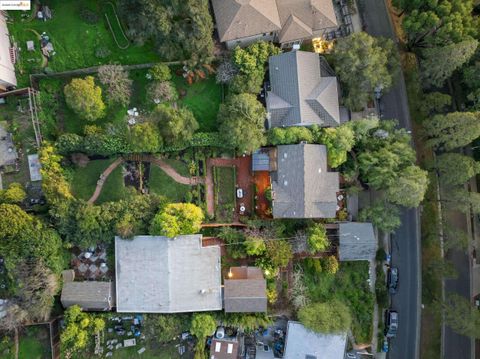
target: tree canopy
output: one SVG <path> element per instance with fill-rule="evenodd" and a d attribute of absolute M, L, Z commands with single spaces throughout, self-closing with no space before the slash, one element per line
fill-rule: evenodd
<path fill-rule="evenodd" d="M 156 214 L 152 221 L 150 228 L 150 234 L 155 235 L 163 235 L 172 238 L 179 235 L 194 234 L 200 231 L 202 222 L 204 217 L 202 209 L 191 203 L 172 203 L 174 204 L 169 204 L 162 210 Z"/>
<path fill-rule="evenodd" d="M 327 234 L 326 229 L 324 225 L 320 223 L 316 223 L 308 227 L 306 234 L 307 234 L 307 241 L 308 247 L 311 253 L 315 253 L 325 251 L 329 248 L 330 244 Z"/>
<path fill-rule="evenodd" d="M 98 86 L 95 85 L 94 79 L 92 76 L 88 76 L 83 79 L 79 78 L 73 78 L 69 84 L 64 87 L 65 100 L 67 104 L 79 117 L 88 121 L 94 121 L 105 116 L 105 105 L 102 99 L 102 89 Z"/>
<path fill-rule="evenodd" d="M 129 104 L 132 91 L 131 87 L 133 82 L 129 77 L 128 72 L 124 70 L 122 66 L 118 65 L 104 65 L 99 68 L 98 72 L 98 76 L 100 83 L 106 87 L 107 99 L 109 103 L 115 102 L 123 106 L 125 106 Z"/>
<path fill-rule="evenodd" d="M 313 303 L 303 307 L 298 312 L 299 321 L 307 328 L 315 332 L 322 333 L 339 333 L 347 331 L 351 327 L 352 320 L 349 308 L 343 303 L 339 301 L 330 301 L 332 302 L 317 303 Z"/>
<path fill-rule="evenodd" d="M 129 140 L 131 147 L 134 152 L 144 152 L 153 153 L 158 152 L 163 141 L 159 133 L 157 126 L 150 122 L 146 122 L 142 123 L 136 124 L 130 128 L 130 135 Z"/>
<path fill-rule="evenodd" d="M 420 203 L 423 199 L 428 185 L 428 172 L 417 166 L 412 165 L 407 167 L 400 173 L 396 183 L 388 187 L 386 194 L 389 201 L 393 203 L 407 207 L 418 207 Z"/>
<path fill-rule="evenodd" d="M 386 203 L 382 201 L 375 201 L 372 205 L 361 210 L 358 217 L 359 221 L 370 221 L 379 229 L 387 233 L 391 233 L 401 226 L 400 213 L 399 208 L 394 205 Z"/>
<path fill-rule="evenodd" d="M 446 153 L 437 157 L 436 165 L 440 178 L 441 183 L 448 186 L 460 185 L 466 183 L 471 178 L 480 172 L 480 164 L 471 157 L 458 153 Z"/>
<path fill-rule="evenodd" d="M 181 141 L 187 141 L 191 139 L 194 133 L 199 127 L 198 123 L 190 110 L 183 108 L 176 109 L 169 106 L 158 106 L 152 115 L 152 119 L 157 122 L 159 128 L 163 138 L 167 144 L 172 145 Z"/>

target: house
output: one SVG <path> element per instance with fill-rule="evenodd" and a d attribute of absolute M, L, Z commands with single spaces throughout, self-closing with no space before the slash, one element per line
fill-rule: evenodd
<path fill-rule="evenodd" d="M 225 42 L 227 47 L 244 46 L 260 40 L 278 42 L 284 47 L 290 47 L 295 44 L 299 44 L 304 40 L 324 36 L 326 32 L 338 29 L 338 23 L 333 2 L 333 0 L 212 0 L 218 34 L 221 42 Z"/>
<path fill-rule="evenodd" d="M 220 339 L 213 336 L 210 348 L 210 359 L 238 359 L 242 351 L 241 348 L 244 344 L 239 342 L 238 338 L 224 338 Z"/>
<path fill-rule="evenodd" d="M 287 327 L 287 334 L 283 359 L 319 359 L 323 358 L 334 359 L 344 359 L 347 342 L 347 337 L 346 333 L 338 334 L 328 334 L 316 333 L 306 328 L 300 322 L 289 321 Z"/>
<path fill-rule="evenodd" d="M 117 312 L 175 313 L 222 310 L 220 247 L 214 246 L 202 247 L 202 235 L 196 235 L 183 235 L 173 238 L 158 236 L 136 236 L 131 241 L 115 237 L 116 284 Z"/>
<path fill-rule="evenodd" d="M 335 218 L 337 209 L 337 193 L 339 189 L 339 174 L 335 172 L 329 172 L 327 162 L 327 150 L 324 145 L 308 144 L 297 144 L 295 145 L 282 145 L 270 149 L 267 156 L 264 151 L 254 153 L 252 161 L 254 173 L 258 167 L 262 170 L 269 169 L 272 189 L 272 214 L 274 218 Z M 261 162 L 254 159 L 258 155 L 262 156 Z M 268 165 L 264 162 L 268 160 Z"/>
<path fill-rule="evenodd" d="M 85 311 L 110 311 L 115 305 L 114 285 L 112 282 L 86 281 L 80 282 L 66 281 L 63 286 L 61 296 L 61 302 L 63 307 L 67 308 L 74 305 L 78 305 Z"/>
<path fill-rule="evenodd" d="M 375 258 L 377 249 L 377 241 L 374 232 L 372 223 L 350 222 L 339 223 L 339 242 L 338 255 L 340 261 L 347 261 L 372 260 Z"/>
<path fill-rule="evenodd" d="M 244 267 L 231 267 L 228 273 L 228 279 L 224 279 L 224 309 L 226 313 L 243 313 L 266 312 L 267 310 L 266 281 L 260 268 L 243 266 Z"/>
<path fill-rule="evenodd" d="M 4 11 L 0 11 L 0 92 L 8 91 L 8 89 L 17 85 L 17 80 L 16 80 L 14 64 L 15 58 L 15 53 L 11 45 L 9 33 L 6 20 L 7 15 Z"/>
<path fill-rule="evenodd" d="M 271 91 L 267 91 L 266 104 L 270 128 L 277 127 L 318 125 L 324 127 L 334 127 L 340 125 L 340 111 L 337 78 L 330 73 L 322 65 L 320 56 L 316 53 L 300 51 L 292 51 L 269 57 L 269 74 Z"/>

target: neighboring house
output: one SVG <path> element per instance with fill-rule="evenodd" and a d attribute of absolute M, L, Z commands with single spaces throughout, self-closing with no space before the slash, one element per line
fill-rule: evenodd
<path fill-rule="evenodd" d="M 339 223 L 339 242 L 338 255 L 340 261 L 347 261 L 372 260 L 375 258 L 377 249 L 377 241 L 374 232 L 372 223 L 350 222 L 345 223 Z"/>
<path fill-rule="evenodd" d="M 115 237 L 116 278 L 117 312 L 174 313 L 222 310 L 220 247 L 214 246 L 202 247 L 202 235 L 196 235 L 179 235 L 175 239 L 159 236 L 136 236 L 131 241 Z"/>
<path fill-rule="evenodd" d="M 283 47 L 288 47 L 294 44 L 299 44 L 304 40 L 322 36 L 328 31 L 338 29 L 338 22 L 332 0 L 212 0 L 220 42 L 225 42 L 227 47 L 244 46 L 259 40 L 279 42 Z"/>
<path fill-rule="evenodd" d="M 67 308 L 74 305 L 78 305 L 85 311 L 110 311 L 115 305 L 114 283 L 110 282 L 89 281 L 77 282 L 64 282 L 61 295 L 61 302 L 63 307 Z"/>
<path fill-rule="evenodd" d="M 7 27 L 6 18 L 6 14 L 0 10 L 0 92 L 6 91 L 8 89 L 17 85 L 13 60 L 15 56 L 10 42 L 9 32 Z"/>
<path fill-rule="evenodd" d="M 240 357 L 242 352 L 243 342 L 239 342 L 238 338 L 224 338 L 220 339 L 213 336 L 210 348 L 210 359 L 236 359 Z"/>
<path fill-rule="evenodd" d="M 346 333 L 338 334 L 326 334 L 316 333 L 306 328 L 299 322 L 290 321 L 288 322 L 284 355 L 283 359 L 320 359 L 324 358 L 333 359 L 344 359 L 347 342 L 347 337 Z"/>
<path fill-rule="evenodd" d="M 329 172 L 327 162 L 327 150 L 324 145 L 308 144 L 298 144 L 296 145 L 280 145 L 275 148 L 270 148 L 268 156 L 263 152 L 254 153 L 252 163 L 263 171 L 269 168 L 272 187 L 272 214 L 274 218 L 335 218 L 338 209 L 337 200 L 337 192 L 339 192 L 339 174 L 335 172 Z M 256 160 L 257 155 L 262 156 L 260 160 Z M 265 163 L 268 159 L 269 163 Z"/>
<path fill-rule="evenodd" d="M 269 57 L 269 74 L 271 90 L 267 92 L 266 102 L 269 122 L 269 127 L 303 126 L 318 125 L 324 127 L 332 127 L 340 125 L 340 111 L 337 78 L 328 73 L 321 66 L 320 56 L 316 53 L 300 51 L 292 51 Z"/>
<path fill-rule="evenodd" d="M 245 267 L 231 267 L 228 274 L 228 278 L 224 280 L 224 306 L 225 312 L 230 313 L 238 312 L 242 313 L 263 312 L 267 312 L 266 280 L 264 278 L 262 270 L 256 267 Z"/>

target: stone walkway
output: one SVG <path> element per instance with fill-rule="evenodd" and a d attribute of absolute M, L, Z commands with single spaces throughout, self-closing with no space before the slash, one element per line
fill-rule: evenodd
<path fill-rule="evenodd" d="M 109 165 L 105 171 L 101 174 L 96 186 L 95 190 L 92 196 L 88 201 L 89 204 L 93 204 L 98 198 L 102 190 L 105 181 L 108 177 L 120 164 L 124 162 L 124 160 L 122 157 L 118 157 L 113 163 Z"/>

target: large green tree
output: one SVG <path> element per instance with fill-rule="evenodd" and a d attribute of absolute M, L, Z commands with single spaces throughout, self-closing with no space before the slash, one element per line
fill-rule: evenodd
<path fill-rule="evenodd" d="M 194 133 L 199 127 L 198 123 L 190 110 L 183 108 L 176 109 L 169 106 L 158 106 L 152 115 L 152 119 L 157 122 L 163 138 L 166 144 L 172 145 L 177 144 L 182 141 L 187 141 L 191 139 Z"/>
<path fill-rule="evenodd" d="M 449 294 L 445 302 L 440 304 L 440 306 L 445 316 L 445 323 L 458 334 L 473 338 L 480 338 L 480 312 L 477 307 L 473 305 L 468 299 L 456 294 Z"/>
<path fill-rule="evenodd" d="M 322 135 L 320 135 L 319 142 L 325 144 L 328 150 L 328 162 L 331 167 L 335 168 L 346 162 L 347 158 L 347 153 L 351 151 L 355 143 L 355 138 L 354 133 L 351 127 L 347 126 L 340 126 L 336 128 L 326 128 L 322 131 Z"/>
<path fill-rule="evenodd" d="M 317 303 L 313 303 L 301 308 L 298 312 L 298 317 L 301 323 L 307 328 L 315 332 L 322 333 L 341 333 L 349 330 L 352 322 L 350 311 L 347 305 L 338 301 L 330 301 L 332 302 Z"/>
<path fill-rule="evenodd" d="M 441 183 L 448 186 L 465 184 L 468 180 L 480 172 L 480 164 L 471 157 L 458 153 L 446 153 L 437 157 L 436 167 L 439 174 Z"/>
<path fill-rule="evenodd" d="M 271 239 L 266 241 L 266 250 L 265 255 L 274 267 L 280 268 L 282 267 L 286 267 L 290 261 L 293 257 L 293 253 L 292 248 L 290 244 L 284 240 L 275 239 Z"/>
<path fill-rule="evenodd" d="M 306 232 L 307 237 L 307 241 L 308 247 L 311 253 L 315 253 L 325 251 L 330 247 L 330 243 L 327 234 L 326 229 L 324 225 L 320 223 L 316 223 L 310 226 L 309 226 Z"/>
<path fill-rule="evenodd" d="M 466 214 L 470 214 L 471 212 L 475 214 L 480 214 L 480 193 L 476 192 L 470 192 L 462 186 L 455 188 L 450 188 L 442 193 L 442 201 L 450 207 Z"/>
<path fill-rule="evenodd" d="M 464 64 L 473 56 L 478 46 L 478 41 L 473 39 L 469 39 L 461 42 L 440 47 L 428 48 L 422 51 L 423 59 L 421 62 L 421 74 L 426 84 L 438 87 L 441 87 L 448 78 L 450 78 L 454 71 L 461 67 Z"/>
<path fill-rule="evenodd" d="M 158 152 L 162 143 L 162 139 L 159 133 L 157 126 L 149 121 L 144 123 L 137 124 L 130 128 L 130 134 L 129 141 L 131 147 L 134 152 L 148 152 L 153 153 Z"/>
<path fill-rule="evenodd" d="M 155 235 L 163 235 L 172 238 L 181 235 L 194 234 L 199 232 L 201 228 L 201 224 L 204 218 L 202 209 L 191 203 L 172 203 L 174 204 L 169 204 L 154 217 L 150 227 L 150 234 Z"/>
<path fill-rule="evenodd" d="M 407 207 L 418 207 L 420 203 L 423 199 L 428 186 L 428 172 L 414 165 L 410 165 L 401 171 L 395 184 L 393 184 L 387 188 L 386 193 L 387 198 L 390 202 Z"/>
<path fill-rule="evenodd" d="M 225 103 L 221 104 L 218 114 L 218 122 L 221 124 L 219 130 L 226 142 L 230 145 L 238 149 L 240 153 L 251 153 L 266 143 L 266 139 L 264 133 L 266 114 L 265 110 L 261 103 L 257 100 L 255 96 L 250 94 L 241 94 L 229 96 Z"/>
<path fill-rule="evenodd" d="M 88 121 L 93 121 L 103 117 L 105 114 L 105 105 L 102 99 L 102 91 L 100 87 L 95 85 L 94 77 L 88 76 L 83 79 L 77 78 L 72 79 L 71 82 L 64 87 L 65 100 L 67 104 L 79 117 Z"/>
<path fill-rule="evenodd" d="M 203 313 L 195 313 L 192 318 L 190 329 L 190 333 L 196 337 L 199 341 L 203 341 L 206 337 L 211 335 L 215 332 L 216 328 L 216 322 L 213 316 L 209 314 Z"/>
<path fill-rule="evenodd" d="M 394 81 L 395 73 L 399 65 L 398 54 L 392 41 L 373 37 L 364 32 L 358 32 L 344 38 L 339 39 L 334 49 L 332 54 L 336 72 L 341 82 L 345 84 L 346 94 L 344 102 L 347 107 L 352 110 L 361 110 L 372 96 L 376 87 L 380 87 L 386 90 L 391 87 Z"/>
<path fill-rule="evenodd" d="M 359 213 L 358 217 L 359 221 L 369 221 L 379 229 L 387 233 L 394 232 L 401 224 L 400 216 L 400 212 L 398 208 L 394 205 L 386 203 L 383 201 L 375 201 L 371 206 L 363 208 Z"/>
<path fill-rule="evenodd" d="M 424 127 L 425 135 L 427 138 L 426 144 L 437 149 L 448 151 L 460 147 L 467 145 L 480 136 L 480 115 L 476 112 L 454 112 L 443 115 L 436 115 L 431 119 L 423 123 Z"/>

